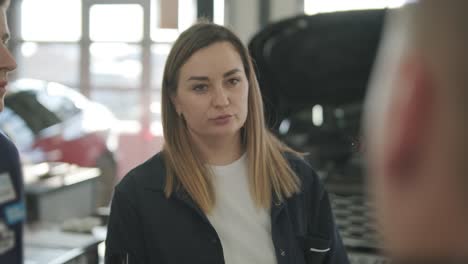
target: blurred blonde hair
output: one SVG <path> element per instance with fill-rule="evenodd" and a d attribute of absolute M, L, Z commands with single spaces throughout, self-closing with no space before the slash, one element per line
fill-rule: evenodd
<path fill-rule="evenodd" d="M 468 164 L 465 159 L 468 155 L 468 137 L 465 136 L 468 132 L 468 120 L 467 116 L 468 112 L 468 48 L 468 1 L 464 0 L 452 0 L 448 1 L 432 0 L 424 0 L 412 5 L 408 5 L 407 12 L 411 19 L 409 35 L 413 37 L 413 45 L 420 49 L 423 55 L 435 70 L 433 74 L 435 81 L 440 83 L 438 91 L 439 95 L 447 98 L 449 113 L 456 119 L 458 132 L 457 133 L 457 143 L 456 166 L 460 165 L 461 175 L 468 171 Z M 465 174 L 463 177 L 468 179 Z"/>
<path fill-rule="evenodd" d="M 387 29 L 396 33 L 390 36 L 396 42 L 405 42 L 403 53 L 415 51 L 429 64 L 432 71 L 431 76 L 438 89 L 436 90 L 437 96 L 441 96 L 446 103 L 447 112 L 456 124 L 455 131 L 451 131 L 456 138 L 453 149 L 453 164 L 460 171 L 460 175 L 467 181 L 468 163 L 465 159 L 468 155 L 468 137 L 464 136 L 468 133 L 468 105 L 468 27 L 468 0 L 452 0 L 448 1 L 432 0 L 420 0 L 390 12 Z M 466 185 L 462 186 L 466 191 Z"/>
<path fill-rule="evenodd" d="M 457 107 L 456 111 L 462 115 L 462 122 L 468 123 L 464 114 L 466 109 L 464 105 L 468 102 L 468 76 L 467 72 L 468 64 L 468 1 L 464 0 L 452 0 L 448 1 L 432 0 L 422 0 L 413 4 L 409 4 L 402 9 L 409 20 L 406 37 L 411 41 L 410 45 L 417 48 L 421 53 L 436 70 L 433 74 L 442 82 L 443 92 L 448 94 L 453 101 L 453 106 Z"/>

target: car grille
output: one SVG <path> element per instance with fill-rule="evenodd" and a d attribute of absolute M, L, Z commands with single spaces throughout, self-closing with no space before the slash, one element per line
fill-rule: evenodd
<path fill-rule="evenodd" d="M 344 244 L 349 247 L 355 247 L 367 249 L 376 249 L 378 242 L 374 221 L 371 214 L 370 205 L 363 195 L 356 194 L 352 195 L 342 195 L 334 193 L 330 193 L 330 197 L 332 209 L 335 215 L 336 223 L 342 237 Z"/>

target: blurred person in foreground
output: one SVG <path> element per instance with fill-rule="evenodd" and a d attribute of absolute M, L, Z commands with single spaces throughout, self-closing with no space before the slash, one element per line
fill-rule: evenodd
<path fill-rule="evenodd" d="M 25 212 L 23 194 L 23 183 L 18 151 L 11 141 L 0 131 L 0 263 L 19 264 L 23 264 L 23 238 L 23 224 L 25 216 Z M 7 46 L 10 34 L 7 22 L 7 12 L 10 2 L 9 0 L 0 0 L 0 35 L 1 39 L 0 50 L 0 113 L 4 107 L 4 99 L 7 88 L 7 81 L 8 73 L 16 68 L 16 63 Z"/>
<path fill-rule="evenodd" d="M 411 2 L 399 9 L 390 12 L 380 50 L 371 80 L 366 105 L 364 130 L 367 142 L 368 174 L 371 194 L 374 198 L 379 229 L 382 235 L 385 252 L 396 262 L 455 263 L 468 263 L 468 120 L 467 116 L 468 92 L 468 0 L 424 0 Z"/>
<path fill-rule="evenodd" d="M 127 174 L 116 187 L 111 207 L 106 244 L 106 263 L 141 263 L 190 264 L 249 263 L 263 264 L 349 263 L 334 223 L 327 194 L 311 167 L 295 152 L 278 141 L 266 128 L 260 91 L 248 52 L 237 36 L 225 27 L 208 23 L 198 23 L 183 32 L 174 44 L 166 62 L 162 86 L 162 116 L 165 144 L 162 151 Z"/>

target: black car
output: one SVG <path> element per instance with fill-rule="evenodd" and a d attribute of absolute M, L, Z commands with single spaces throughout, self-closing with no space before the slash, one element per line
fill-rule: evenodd
<path fill-rule="evenodd" d="M 268 26 L 254 36 L 249 45 L 249 49 L 256 65 L 257 74 L 264 99 L 266 118 L 271 129 L 288 144 L 298 150 L 308 153 L 307 158 L 319 174 L 329 192 L 336 220 L 352 263 L 385 263 L 386 259 L 380 256 L 378 244 L 371 214 L 372 210 L 364 191 L 362 148 L 361 144 L 360 123 L 362 107 L 368 81 L 380 38 L 385 10 L 364 10 L 319 14 L 312 16 L 303 15 L 287 19 Z"/>

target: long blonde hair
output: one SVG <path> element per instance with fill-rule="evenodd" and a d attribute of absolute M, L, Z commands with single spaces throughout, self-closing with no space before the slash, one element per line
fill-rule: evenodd
<path fill-rule="evenodd" d="M 210 212 L 215 203 L 215 198 L 210 171 L 205 165 L 191 139 L 183 118 L 179 117 L 171 100 L 171 96 L 176 94 L 180 69 L 185 62 L 197 51 L 214 43 L 225 42 L 231 43 L 241 57 L 249 84 L 248 97 L 248 112 L 246 121 L 242 130 L 242 142 L 246 150 L 248 162 L 248 173 L 250 181 L 250 191 L 255 202 L 258 207 L 269 208 L 274 198 L 280 202 L 300 191 L 300 180 L 291 168 L 287 160 L 284 156 L 285 152 L 297 153 L 282 143 L 267 129 L 264 118 L 263 103 L 258 83 L 255 74 L 252 61 L 246 48 L 235 34 L 225 27 L 205 22 L 201 22 L 194 25 L 182 33 L 174 44 L 167 59 L 164 71 L 162 86 L 162 118 L 164 137 L 165 141 L 162 152 L 166 168 L 166 180 L 165 193 L 168 198 L 179 188 L 183 188 L 200 208 L 206 213 Z"/>

